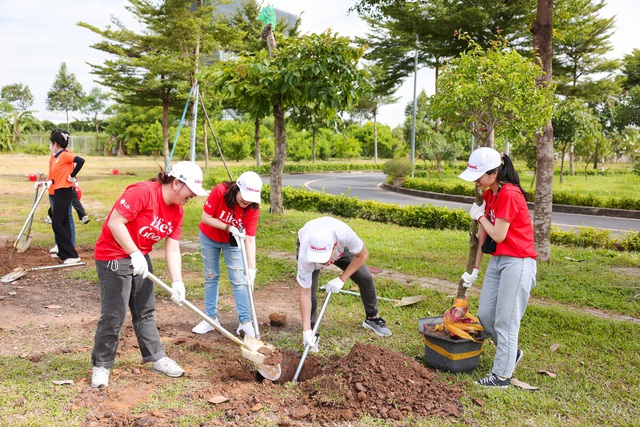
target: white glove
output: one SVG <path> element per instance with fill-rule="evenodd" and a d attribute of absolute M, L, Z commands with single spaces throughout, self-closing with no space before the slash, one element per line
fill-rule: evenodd
<path fill-rule="evenodd" d="M 172 284 L 172 288 L 173 294 L 171 298 L 171 299 L 180 306 L 184 305 L 182 303 L 185 299 L 185 295 L 186 293 L 184 283 L 181 281 L 174 281 Z"/>
<path fill-rule="evenodd" d="M 52 180 L 48 180 L 46 181 L 40 181 L 36 182 L 34 186 L 36 187 L 41 186 L 43 186 L 45 190 L 54 183 L 53 182 Z"/>
<path fill-rule="evenodd" d="M 480 217 L 485 216 L 485 211 L 486 203 L 484 200 L 481 206 L 479 206 L 474 202 L 471 207 L 469 213 L 472 219 L 476 220 L 477 221 Z"/>
<path fill-rule="evenodd" d="M 76 178 L 71 176 L 70 174 L 67 179 L 70 183 L 76 183 L 77 179 Z"/>
<path fill-rule="evenodd" d="M 340 291 L 344 285 L 344 281 L 339 277 L 338 277 L 329 281 L 325 286 L 325 290 L 328 292 L 336 293 Z"/>
<path fill-rule="evenodd" d="M 230 226 L 228 231 L 233 235 L 239 238 L 245 238 L 246 236 L 245 232 L 241 230 L 234 226 Z"/>
<path fill-rule="evenodd" d="M 141 275 L 145 279 L 148 272 L 148 265 L 146 260 L 144 256 L 139 249 L 130 254 L 131 262 L 130 268 L 133 268 L 133 275 Z"/>
<path fill-rule="evenodd" d="M 470 288 L 477 279 L 479 274 L 479 269 L 474 267 L 471 274 L 465 271 L 462 275 L 461 278 L 463 282 L 463 287 L 468 288 Z"/>
<path fill-rule="evenodd" d="M 254 285 L 256 275 L 256 271 L 258 270 L 249 268 L 247 270 L 247 284 L 249 287 L 253 287 Z"/>
<path fill-rule="evenodd" d="M 318 337 L 313 334 L 313 330 L 309 328 L 309 330 L 303 332 L 303 345 L 306 347 L 308 344 L 310 347 L 310 351 L 314 352 L 318 352 Z"/>

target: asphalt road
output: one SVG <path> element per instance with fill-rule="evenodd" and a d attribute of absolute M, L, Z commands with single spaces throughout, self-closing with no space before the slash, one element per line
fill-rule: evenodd
<path fill-rule="evenodd" d="M 429 205 L 463 209 L 468 210 L 469 204 L 441 200 L 431 199 L 384 190 L 381 185 L 385 180 L 385 175 L 380 172 L 346 173 L 290 174 L 283 175 L 283 186 L 290 186 L 296 188 L 303 188 L 313 191 L 324 191 L 329 194 L 337 195 L 343 194 L 363 200 L 373 200 L 388 203 L 395 203 L 401 205 Z M 566 230 L 582 227 L 592 227 L 609 230 L 613 233 L 640 232 L 640 220 L 614 217 L 563 213 L 553 213 L 552 224 Z M 269 184 L 269 176 L 264 176 L 263 180 L 265 184 Z"/>

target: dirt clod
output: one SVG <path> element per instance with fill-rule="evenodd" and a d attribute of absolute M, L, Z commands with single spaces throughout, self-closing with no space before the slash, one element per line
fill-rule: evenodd
<path fill-rule="evenodd" d="M 270 321 L 270 325 L 274 327 L 285 327 L 287 323 L 287 318 L 286 314 L 276 313 L 271 313 L 269 316 Z"/>

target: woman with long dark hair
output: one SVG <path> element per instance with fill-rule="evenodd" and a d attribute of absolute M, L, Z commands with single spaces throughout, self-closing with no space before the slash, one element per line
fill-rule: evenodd
<path fill-rule="evenodd" d="M 467 168 L 459 177 L 465 181 L 476 181 L 476 186 L 484 191 L 482 205 L 473 204 L 470 211 L 471 218 L 478 221 L 478 249 L 472 274 L 466 272 L 461 276 L 467 288 L 477 279 L 484 252 L 491 255 L 482 286 L 478 309 L 478 317 L 485 330 L 490 333 L 497 348 L 491 374 L 475 383 L 488 387 L 507 388 L 515 368 L 525 354 L 518 346 L 520 323 L 527 306 L 531 290 L 535 287 L 537 266 L 532 223 L 526 199 L 528 195 L 521 187 L 519 178 L 510 158 L 489 147 L 482 147 L 471 153 Z"/>
<path fill-rule="evenodd" d="M 200 242 L 205 278 L 205 312 L 215 322 L 219 322 L 217 316 L 217 305 L 219 289 L 220 267 L 220 254 L 224 256 L 228 274 L 235 300 L 239 323 L 237 335 L 247 334 L 255 338 L 255 331 L 252 324 L 248 296 L 248 289 L 244 282 L 244 269 L 242 255 L 234 236 L 244 237 L 248 267 L 246 274 L 250 282 L 248 286 L 253 286 L 256 272 L 256 237 L 261 197 L 262 180 L 257 173 L 249 171 L 241 174 L 237 181 L 228 181 L 215 185 L 204 205 L 200 226 Z M 192 329 L 193 333 L 204 334 L 215 329 L 204 320 Z"/>

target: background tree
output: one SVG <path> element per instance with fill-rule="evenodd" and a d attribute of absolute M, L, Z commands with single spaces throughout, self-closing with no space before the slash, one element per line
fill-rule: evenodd
<path fill-rule="evenodd" d="M 636 86 L 640 86 L 640 49 L 633 49 L 631 53 L 623 56 L 622 63 L 622 72 L 624 77 L 624 81 L 622 85 L 627 90 L 632 88 Z"/>
<path fill-rule="evenodd" d="M 618 70 L 620 65 L 618 60 L 607 59 L 606 55 L 613 49 L 609 40 L 612 34 L 614 23 L 614 18 L 604 18 L 599 15 L 606 4 L 603 0 L 562 0 L 557 3 L 554 26 L 554 36 L 553 75 L 557 84 L 556 93 L 567 96 L 581 97 L 590 101 L 595 101 L 604 95 L 616 93 L 615 82 L 606 75 Z"/>
<path fill-rule="evenodd" d="M 6 102 L 12 106 L 15 111 L 13 121 L 12 140 L 14 144 L 22 141 L 21 128 L 21 121 L 23 116 L 32 114 L 27 110 L 33 105 L 34 99 L 32 93 L 27 85 L 17 83 L 2 87 L 0 94 L 0 100 Z"/>
<path fill-rule="evenodd" d="M 194 83 L 194 78 L 201 57 L 213 60 L 214 54 L 225 46 L 237 42 L 237 31 L 218 15 L 214 14 L 217 1 L 200 1 L 196 8 L 191 0 L 172 0 L 158 3 L 148 0 L 130 0 L 131 6 L 127 8 L 144 27 L 140 34 L 127 29 L 116 18 L 111 19 L 114 29 L 110 26 L 103 30 L 82 22 L 77 24 L 102 36 L 104 40 L 91 46 L 96 49 L 111 54 L 114 58 L 105 61 L 103 65 L 91 64 L 93 74 L 98 75 L 98 81 L 104 86 L 111 88 L 116 102 L 145 107 L 162 106 L 162 135 L 165 164 L 169 162 L 169 116 L 171 107 L 182 107 Z"/>
<path fill-rule="evenodd" d="M 486 50 L 469 38 L 469 51 L 451 60 L 444 67 L 437 84 L 438 89 L 431 102 L 432 116 L 441 117 L 446 125 L 463 127 L 473 133 L 478 146 L 493 146 L 494 130 L 507 134 L 537 131 L 551 116 L 553 107 L 552 99 L 553 87 L 538 87 L 535 79 L 543 73 L 538 65 L 519 54 L 516 50 L 507 48 L 506 42 L 496 41 L 492 47 Z"/>
<path fill-rule="evenodd" d="M 567 98 L 557 102 L 552 123 L 554 131 L 554 145 L 561 155 L 560 166 L 560 176 L 559 181 L 563 184 L 564 164 L 565 155 L 568 149 L 572 157 L 575 144 L 582 147 L 580 151 L 584 153 L 597 147 L 594 137 L 598 139 L 602 132 L 601 125 L 591 109 L 585 104 L 584 100 L 577 98 Z M 589 153 L 587 157 L 591 158 L 595 153 Z"/>
<path fill-rule="evenodd" d="M 276 149 L 271 169 L 271 192 L 270 197 L 271 211 L 275 213 L 283 213 L 282 188 L 282 174 L 286 157 L 286 133 L 284 111 L 297 105 L 316 103 L 319 109 L 329 108 L 339 111 L 347 110 L 357 101 L 360 88 L 363 83 L 363 73 L 356 67 L 364 49 L 351 47 L 349 40 L 328 31 L 322 34 L 313 34 L 299 38 L 286 38 L 281 41 L 276 54 L 272 58 L 267 51 L 263 50 L 254 55 L 240 55 L 237 60 L 225 64 L 219 68 L 203 74 L 203 79 L 209 79 L 221 96 L 227 98 L 244 99 L 257 116 L 263 117 L 273 111 Z"/>
<path fill-rule="evenodd" d="M 98 138 L 100 127 L 100 115 L 106 112 L 107 106 L 107 101 L 110 99 L 109 94 L 102 92 L 100 88 L 94 87 L 85 98 L 83 105 L 83 111 L 89 116 L 91 121 L 94 125 L 96 134 L 96 141 Z"/>
<path fill-rule="evenodd" d="M 373 120 L 373 139 L 374 153 L 373 151 L 374 162 L 377 166 L 378 156 L 378 128 L 377 117 L 382 106 L 392 104 L 398 101 L 399 97 L 392 96 L 396 91 L 400 81 L 397 81 L 393 84 L 383 84 L 384 78 L 384 71 L 381 66 L 374 64 L 365 64 L 364 69 L 366 72 L 366 80 L 368 84 L 368 90 L 365 90 L 352 112 L 353 115 Z"/>
<path fill-rule="evenodd" d="M 52 88 L 48 91 L 46 103 L 48 111 L 64 111 L 66 116 L 66 130 L 69 131 L 69 111 L 78 111 L 82 106 L 84 95 L 82 86 L 77 80 L 75 74 L 68 72 L 66 64 L 63 61 L 54 81 Z"/>

